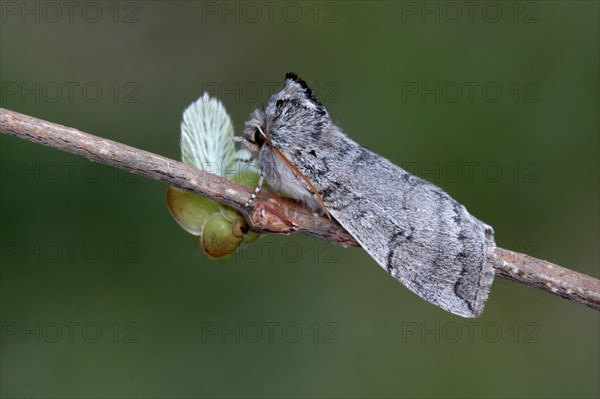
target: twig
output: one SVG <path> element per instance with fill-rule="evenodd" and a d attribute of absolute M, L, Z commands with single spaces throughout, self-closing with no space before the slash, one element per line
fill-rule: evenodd
<path fill-rule="evenodd" d="M 318 216 L 298 202 L 267 191 L 260 192 L 253 207 L 243 206 L 253 192 L 253 188 L 239 184 L 216 175 L 199 170 L 177 161 L 74 129 L 35 118 L 12 111 L 0 108 L 0 131 L 33 142 L 85 157 L 90 160 L 121 168 L 131 173 L 167 183 L 172 186 L 199 194 L 238 210 L 246 219 L 252 231 L 260 233 L 272 233 L 287 234 L 297 232 L 308 234 L 344 246 L 358 246 L 355 240 L 336 222 Z"/>
<path fill-rule="evenodd" d="M 496 275 L 522 284 L 541 289 L 545 291 L 582 304 L 600 311 L 600 280 L 557 265 L 547 261 L 538 259 L 528 255 L 496 247 L 494 256 L 487 260 L 494 265 Z"/>
<path fill-rule="evenodd" d="M 251 230 L 260 233 L 276 233 L 280 234 L 303 233 L 343 246 L 360 246 L 338 223 L 308 209 L 298 202 L 264 190 L 257 197 L 252 208 L 243 206 L 254 189 L 161 156 L 70 128 L 0 108 L 0 132 L 81 156 L 91 160 L 120 168 L 132 173 L 164 182 L 172 186 L 199 194 L 238 210 L 246 219 Z M 495 254 L 487 260 L 493 264 L 498 276 L 546 291 L 600 311 L 600 280 L 533 257 L 496 247 Z"/>

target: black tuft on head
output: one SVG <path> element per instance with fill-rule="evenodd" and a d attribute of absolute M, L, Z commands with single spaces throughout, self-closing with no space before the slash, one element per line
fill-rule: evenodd
<path fill-rule="evenodd" d="M 312 95 L 312 90 L 308 87 L 307 83 L 296 74 L 292 72 L 288 72 L 287 74 L 286 72 L 285 80 L 291 80 L 299 84 L 308 94 Z"/>
<path fill-rule="evenodd" d="M 304 80 L 302 79 L 296 74 L 292 72 L 288 72 L 285 76 L 285 80 L 291 80 L 301 86 L 305 93 L 308 99 L 309 99 L 319 106 L 322 106 L 322 104 L 318 98 L 317 98 Z"/>

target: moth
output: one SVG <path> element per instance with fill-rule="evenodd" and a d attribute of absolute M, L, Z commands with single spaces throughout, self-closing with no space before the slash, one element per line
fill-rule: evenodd
<path fill-rule="evenodd" d="M 482 313 L 494 276 L 493 266 L 486 260 L 495 247 L 492 228 L 467 212 L 466 208 L 438 187 L 411 174 L 352 140 L 333 122 L 330 114 L 304 81 L 295 74 L 288 73 L 282 90 L 271 97 L 265 107 L 254 110 L 245 125 L 240 141 L 261 167 L 261 178 L 248 206 L 260 188 L 265 177 L 273 188 L 301 201 L 316 210 L 320 210 L 334 218 L 348 231 L 376 262 L 410 290 L 431 303 L 459 316 L 476 317 Z"/>

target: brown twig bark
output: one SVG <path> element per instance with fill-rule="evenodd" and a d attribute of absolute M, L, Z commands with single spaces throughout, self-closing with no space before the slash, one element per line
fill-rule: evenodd
<path fill-rule="evenodd" d="M 90 160 L 120 168 L 132 173 L 163 182 L 175 187 L 193 192 L 229 206 L 239 211 L 246 219 L 251 229 L 259 233 L 275 233 L 279 234 L 304 233 L 343 246 L 360 246 L 336 221 L 313 212 L 298 202 L 267 191 L 260 192 L 252 207 L 244 207 L 245 203 L 254 189 L 197 169 L 174 160 L 60 125 L 8 110 L 0 108 L 0 132 L 60 150 L 82 156 Z M 600 310 L 600 280 L 533 257 L 496 247 L 494 254 L 488 261 L 493 264 L 498 276 L 540 289 L 587 306 Z"/>

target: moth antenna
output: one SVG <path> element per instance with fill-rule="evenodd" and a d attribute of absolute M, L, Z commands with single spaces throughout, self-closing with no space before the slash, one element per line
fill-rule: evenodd
<path fill-rule="evenodd" d="M 257 128 L 258 130 L 263 137 L 267 143 L 278 155 L 291 169 L 307 183 L 310 188 L 315 194 L 327 217 L 331 220 L 332 218 L 320 194 L 316 188 L 306 176 L 296 167 L 290 162 L 287 158 L 272 142 L 262 130 L 259 125 Z"/>

